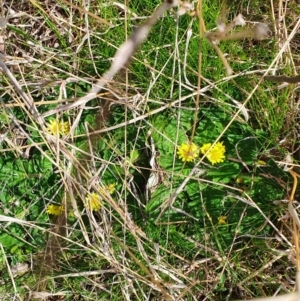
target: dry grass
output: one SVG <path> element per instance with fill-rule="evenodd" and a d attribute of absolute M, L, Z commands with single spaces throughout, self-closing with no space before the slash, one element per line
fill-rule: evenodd
<path fill-rule="evenodd" d="M 1 2 L 2 19 L 0 55 L 1 79 L 1 154 L 13 162 L 33 162 L 37 170 L 16 175 L 25 183 L 31 177 L 36 177 L 36 182 L 26 189 L 18 182 L 11 192 L 11 201 L 3 192 L 0 220 L 3 233 L 13 234 L 14 224 L 25 232 L 18 255 L 0 241 L 4 282 L 0 300 L 75 300 L 81 293 L 81 300 L 218 300 L 248 299 L 253 296 L 268 296 L 286 292 L 284 296 L 259 299 L 258 300 L 296 300 L 300 298 L 295 283 L 295 271 L 300 271 L 299 246 L 298 238 L 299 230 L 297 181 L 300 176 L 295 171 L 299 166 L 271 149 L 264 149 L 262 153 L 279 165 L 284 165 L 286 177 L 262 171 L 264 178 L 268 177 L 288 195 L 275 209 L 273 198 L 268 208 L 261 208 L 261 204 L 242 188 L 236 185 L 206 178 L 202 171 L 206 168 L 204 156 L 196 162 L 188 173 L 183 167 L 177 168 L 176 149 L 184 135 L 187 139 L 197 139 L 196 128 L 203 109 L 215 105 L 230 118 L 213 142 L 221 141 L 239 119 L 241 129 L 244 124 L 268 126 L 274 133 L 278 148 L 284 149 L 296 160 L 300 159 L 298 152 L 298 86 L 277 85 L 266 87 L 263 76 L 279 70 L 288 75 L 297 75 L 300 17 L 292 11 L 297 4 L 293 1 L 271 3 L 268 20 L 273 26 L 276 54 L 271 62 L 263 62 L 245 71 L 242 62 L 229 55 L 236 73 L 226 77 L 221 63 L 214 52 L 201 43 L 204 30 L 212 29 L 206 2 L 197 1 L 190 13 L 196 16 L 176 22 L 176 8 L 166 12 L 139 50 L 126 43 L 113 63 L 112 58 L 122 43 L 116 33 L 123 32 L 124 39 L 132 23 L 147 19 L 146 25 L 152 25 L 151 12 L 140 12 L 140 3 L 132 1 L 137 6 L 117 2 L 89 1 L 85 7 L 78 1 L 56 0 L 40 1 L 21 1 Z M 204 185 L 228 190 L 222 202 L 232 198 L 238 205 L 231 205 L 229 212 L 240 205 L 232 227 L 233 238 L 228 248 L 224 247 L 223 231 L 214 221 L 213 211 L 205 204 L 205 194 L 202 190 Z M 197 198 L 202 216 L 189 212 L 185 206 L 178 206 L 183 194 L 190 191 L 191 183 L 198 184 Z M 49 118 L 70 122 L 71 132 L 63 137 L 51 135 L 47 129 Z M 263 221 L 249 236 L 239 234 L 249 214 L 248 210 L 255 210 Z M 154 196 L 159 189 L 163 190 L 155 221 L 150 223 L 148 188 Z M 84 207 L 86 196 L 94 191 L 101 196 L 103 205 L 100 211 L 94 212 Z M 164 155 L 158 143 L 159 138 L 170 143 L 174 150 L 169 169 L 161 166 Z M 66 210 L 56 218 L 48 218 L 45 212 L 49 203 L 60 203 Z M 175 120 L 173 141 L 166 130 L 168 123 L 156 128 L 155 120 L 170 114 L 170 124 Z M 257 229 L 270 229 L 261 246 L 252 245 Z M 282 89 L 287 101 L 285 110 L 276 103 L 279 92 L 275 89 Z M 113 194 L 103 192 L 109 183 L 117 183 L 117 191 Z M 240 158 L 238 151 L 232 151 L 240 165 L 250 170 L 251 166 Z M 183 131 L 185 124 L 181 120 L 186 113 L 191 117 L 188 131 Z M 247 19 L 247 9 L 257 9 L 242 3 L 240 9 Z M 231 86 L 241 93 L 242 99 L 229 91 Z M 189 57 L 197 46 L 200 54 L 197 58 Z M 10 176 L 3 183 L 4 190 L 14 178 Z M 174 25 L 170 31 L 164 25 L 171 19 Z M 130 57 L 132 63 L 116 75 Z M 22 261 L 24 271 L 18 270 L 16 261 Z M 145 5 L 148 9 L 157 7 L 149 1 Z M 13 206 L 23 207 L 18 216 Z M 22 197 L 12 197 L 19 188 Z M 186 32 L 193 29 L 191 39 L 186 37 Z M 134 36 L 138 45 L 145 39 Z M 290 114 L 280 120 L 283 110 Z M 172 45 L 167 44 L 169 35 L 173 37 Z M 181 217 L 173 220 L 170 211 Z M 31 255 L 24 250 L 33 245 Z M 47 176 L 49 164 L 53 177 Z M 152 41 L 156 35 L 158 46 Z M 244 40 L 241 47 L 248 48 Z M 252 119 L 247 123 L 249 111 Z M 68 217 L 71 211 L 76 218 Z"/>

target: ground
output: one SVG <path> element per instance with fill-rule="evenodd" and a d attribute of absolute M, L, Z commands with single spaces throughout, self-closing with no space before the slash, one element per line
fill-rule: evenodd
<path fill-rule="evenodd" d="M 294 279 L 299 266 L 298 249 L 298 226 L 299 130 L 299 84 L 296 77 L 299 71 L 300 9 L 296 1 L 204 1 L 184 1 L 175 5 L 149 0 L 115 1 L 21 0 L 1 3 L 0 35 L 1 99 L 0 112 L 1 138 L 0 249 L 0 300 L 242 300 L 290 293 L 295 290 Z M 155 19 L 157 9 L 162 9 L 160 17 Z M 264 33 L 257 33 L 257 28 L 264 28 Z M 285 82 L 286 77 L 292 78 L 292 82 Z"/>

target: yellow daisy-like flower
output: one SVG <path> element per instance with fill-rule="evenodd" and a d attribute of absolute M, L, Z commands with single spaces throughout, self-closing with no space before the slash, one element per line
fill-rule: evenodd
<path fill-rule="evenodd" d="M 112 184 L 110 184 L 105 187 L 110 194 L 113 194 L 115 190 L 116 183 Z"/>
<path fill-rule="evenodd" d="M 85 199 L 85 207 L 88 209 L 96 211 L 100 210 L 100 209 L 102 205 L 100 196 L 96 193 L 90 193 Z"/>
<path fill-rule="evenodd" d="M 213 149 L 216 151 L 220 151 L 219 152 L 225 153 L 226 150 L 224 144 L 223 146 L 223 142 L 218 142 L 214 145 Z"/>
<path fill-rule="evenodd" d="M 216 163 L 220 163 L 224 161 L 225 157 L 224 152 L 225 154 L 225 146 L 222 145 L 222 143 L 218 142 L 209 152 L 207 155 L 208 160 L 214 165 Z"/>
<path fill-rule="evenodd" d="M 60 128 L 59 123 L 55 120 L 51 120 L 48 124 L 47 128 L 48 132 L 52 135 L 54 135 L 58 136 L 60 132 Z"/>
<path fill-rule="evenodd" d="M 59 124 L 60 133 L 63 135 L 65 135 L 69 134 L 70 130 L 70 126 L 69 122 L 65 122 L 61 121 Z"/>
<path fill-rule="evenodd" d="M 212 144 L 211 143 L 207 143 L 203 145 L 200 149 L 201 153 L 204 154 L 208 151 Z"/>
<path fill-rule="evenodd" d="M 108 185 L 107 185 L 103 188 L 100 187 L 99 190 L 102 195 L 105 195 L 110 194 L 110 195 L 114 193 L 116 184 L 110 184 Z"/>
<path fill-rule="evenodd" d="M 206 153 L 207 153 L 206 155 L 207 159 L 212 163 L 213 166 L 216 163 L 220 163 L 224 161 L 225 157 L 225 155 L 224 155 L 226 150 L 224 144 L 223 146 L 223 142 L 217 142 L 210 150 L 210 148 L 212 144 L 211 143 L 205 144 L 200 148 L 201 153 L 205 154 Z M 208 150 L 208 153 L 207 152 Z"/>
<path fill-rule="evenodd" d="M 49 214 L 56 215 L 61 215 L 59 214 L 63 213 L 64 209 L 63 206 L 61 206 L 50 204 L 47 208 L 46 212 Z"/>
<path fill-rule="evenodd" d="M 199 155 L 199 150 L 197 146 L 193 143 L 183 143 L 178 148 L 177 155 L 178 153 L 180 160 L 181 158 L 183 162 L 187 162 L 194 161 Z"/>
<path fill-rule="evenodd" d="M 228 224 L 227 221 L 227 216 L 219 216 L 218 219 L 218 225 L 227 225 Z"/>
<path fill-rule="evenodd" d="M 59 136 L 60 135 L 67 135 L 70 131 L 70 126 L 69 122 L 65 122 L 61 121 L 59 123 L 56 119 L 52 120 L 48 123 L 47 129 L 50 134 L 53 135 Z"/>

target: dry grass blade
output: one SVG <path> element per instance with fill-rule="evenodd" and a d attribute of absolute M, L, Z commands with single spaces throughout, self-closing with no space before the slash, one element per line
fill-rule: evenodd
<path fill-rule="evenodd" d="M 205 32 L 205 28 L 213 28 L 220 9 L 220 2 L 164 0 L 160 3 L 136 0 L 124 2 L 90 0 L 86 2 L 64 0 L 30 1 L 22 0 L 0 3 L 0 45 L 4 53 L 0 54 L 0 65 L 2 69 L 0 119 L 0 179 L 2 183 L 0 198 L 0 247 L 2 252 L 0 294 L 10 292 L 8 300 L 77 300 L 159 300 L 178 301 L 250 299 L 255 296 L 271 296 L 252 300 L 263 301 L 299 301 L 299 231 L 298 181 L 300 177 L 292 163 L 292 155 L 297 159 L 299 129 L 293 125 L 294 136 L 285 138 L 283 132 L 287 102 L 294 103 L 294 122 L 299 119 L 297 90 L 290 85 L 278 93 L 273 87 L 278 82 L 298 83 L 295 57 L 284 61 L 288 51 L 295 51 L 290 43 L 298 38 L 300 19 L 291 13 L 287 17 L 283 14 L 294 7 L 292 1 L 279 1 L 280 21 L 286 27 L 284 37 L 277 44 L 273 40 L 259 41 L 269 38 L 270 9 L 265 3 L 233 1 L 217 22 L 217 31 Z M 286 150 L 284 144 L 289 145 L 290 161 L 286 160 L 284 171 L 278 164 Z M 266 75 L 279 69 L 294 76 Z M 246 25 L 242 14 L 246 17 L 248 25 L 236 31 L 236 26 Z M 296 282 L 291 280 L 294 270 L 298 270 Z M 226 25 L 227 15 L 234 17 Z M 224 77 L 224 66 L 229 76 Z M 256 117 L 265 112 L 264 118 Z"/>
<path fill-rule="evenodd" d="M 151 28 L 160 17 L 169 9 L 177 5 L 177 0 L 170 0 L 164 2 L 157 8 L 153 14 L 145 23 L 138 27 L 130 38 L 125 43 L 120 46 L 113 59 L 113 62 L 109 70 L 103 75 L 101 79 L 96 82 L 94 86 L 89 92 L 88 94 L 72 104 L 59 107 L 57 109 L 47 112 L 48 116 L 59 112 L 63 112 L 71 109 L 77 107 L 84 105 L 88 102 L 96 97 L 97 95 L 104 87 L 115 75 L 119 71 L 123 68 L 135 51 L 136 49 L 147 37 Z"/>
<path fill-rule="evenodd" d="M 40 125 L 43 125 L 43 120 L 42 120 L 38 111 L 33 101 L 22 89 L 18 82 L 14 76 L 10 71 L 5 64 L 1 58 L 0 61 L 0 66 L 4 72 L 10 79 L 18 93 L 26 105 L 28 110 L 35 119 L 40 122 Z"/>
<path fill-rule="evenodd" d="M 299 300 L 300 294 L 295 292 L 296 293 L 291 293 L 274 297 L 260 298 L 245 300 L 246 301 L 295 301 Z"/>

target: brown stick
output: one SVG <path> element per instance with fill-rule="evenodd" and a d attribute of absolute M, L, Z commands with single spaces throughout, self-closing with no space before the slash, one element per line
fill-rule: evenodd
<path fill-rule="evenodd" d="M 298 75 L 293 77 L 283 76 L 265 76 L 264 79 L 267 80 L 277 82 L 283 83 L 281 82 L 294 83 L 299 83 L 300 81 L 300 75 Z"/>

